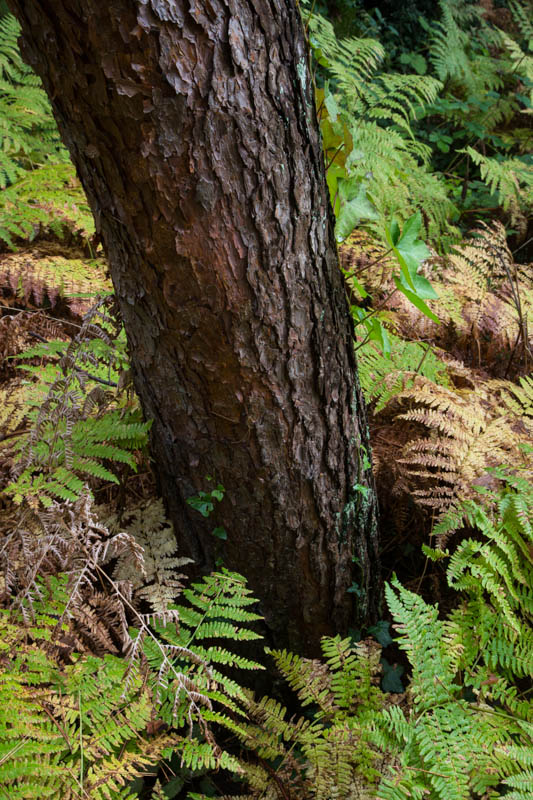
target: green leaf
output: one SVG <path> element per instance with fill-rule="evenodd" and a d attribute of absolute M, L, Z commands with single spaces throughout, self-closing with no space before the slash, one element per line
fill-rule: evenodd
<path fill-rule="evenodd" d="M 330 200 L 333 206 L 337 193 L 338 187 L 338 179 L 345 176 L 346 172 L 344 167 L 335 161 L 334 161 L 327 170 L 326 179 L 330 194 Z M 337 204 L 339 203 L 339 199 L 337 196 Z"/>
<path fill-rule="evenodd" d="M 391 222 L 390 226 L 386 228 L 386 236 L 389 243 L 393 248 L 396 245 L 400 237 L 400 229 L 397 221 L 394 218 Z"/>
<path fill-rule="evenodd" d="M 372 317 L 364 324 L 366 325 L 370 324 L 369 329 L 369 337 L 371 340 L 376 342 L 385 356 L 390 356 L 391 350 L 391 346 L 389 337 L 387 331 L 381 322 L 377 317 Z"/>
<path fill-rule="evenodd" d="M 438 296 L 429 281 L 423 276 L 416 273 L 412 276 L 412 282 L 407 285 L 403 273 L 397 278 L 404 290 L 412 292 L 422 299 L 438 299 Z"/>
<path fill-rule="evenodd" d="M 396 285 L 400 292 L 401 292 L 427 317 L 438 324 L 440 324 L 440 320 L 424 302 L 419 296 L 412 291 L 406 288 L 405 285 L 398 276 L 393 276 Z"/>
<path fill-rule="evenodd" d="M 335 230 L 336 240 L 340 242 L 344 241 L 352 232 L 362 219 L 371 220 L 376 220 L 379 216 L 374 206 L 367 196 L 367 184 L 359 178 L 354 178 L 346 179 L 338 178 L 338 185 L 339 193 L 344 202 L 342 203 Z"/>
<path fill-rule="evenodd" d="M 326 84 L 325 90 L 326 90 L 324 101 L 324 104 L 328 112 L 330 118 L 332 122 L 336 122 L 340 112 L 334 95 L 329 92 L 329 88 Z"/>
<path fill-rule="evenodd" d="M 348 593 L 356 594 L 356 596 L 360 597 L 362 593 L 361 587 L 355 580 L 347 590 L 347 594 Z"/>
<path fill-rule="evenodd" d="M 389 631 L 390 626 L 390 622 L 384 620 L 380 620 L 375 625 L 368 628 L 368 632 L 384 647 L 389 646 L 393 641 Z"/>
<path fill-rule="evenodd" d="M 392 246 L 397 259 L 400 264 L 402 271 L 407 282 L 415 289 L 413 278 L 422 262 L 430 256 L 430 251 L 424 242 L 418 238 L 421 227 L 421 216 L 418 211 L 405 222 L 401 235 L 395 243 L 389 240 Z"/>
<path fill-rule="evenodd" d="M 204 492 L 200 492 L 198 495 L 187 498 L 186 502 L 189 505 L 200 513 L 203 517 L 207 518 L 214 509 L 214 505 L 210 498 L 210 495 Z"/>
<path fill-rule="evenodd" d="M 211 496 L 219 501 L 223 499 L 225 491 L 225 488 L 220 484 L 219 483 L 215 489 L 211 491 Z"/>
<path fill-rule="evenodd" d="M 383 677 L 381 683 L 381 687 L 385 692 L 396 693 L 403 693 L 405 690 L 400 678 L 404 671 L 403 667 L 397 665 L 393 666 L 385 658 L 381 658 L 381 662 L 383 669 Z"/>

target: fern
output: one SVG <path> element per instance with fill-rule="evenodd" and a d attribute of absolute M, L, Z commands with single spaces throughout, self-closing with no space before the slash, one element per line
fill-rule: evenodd
<path fill-rule="evenodd" d="M 183 595 L 189 602 L 188 606 L 181 605 L 171 606 L 179 620 L 179 626 L 155 620 L 154 626 L 159 642 L 156 647 L 153 638 L 146 638 L 142 628 L 137 636 L 143 637 L 146 656 L 152 668 L 159 676 L 157 691 L 161 700 L 163 717 L 170 722 L 177 713 L 176 698 L 180 695 L 172 681 L 177 667 L 194 652 L 195 673 L 194 680 L 199 688 L 198 701 L 209 707 L 215 699 L 235 711 L 237 707 L 231 698 L 242 698 L 243 692 L 238 684 L 217 667 L 235 664 L 241 668 L 256 669 L 260 666 L 249 659 L 230 654 L 222 647 L 215 644 L 212 640 L 225 639 L 236 641 L 248 641 L 261 638 L 253 629 L 244 626 L 261 618 L 247 608 L 255 602 L 241 577 L 225 570 L 204 578 L 202 582 L 183 590 Z M 212 691 L 213 681 L 217 689 Z"/>
<path fill-rule="evenodd" d="M 524 427 L 530 435 L 533 434 L 533 375 L 520 377 L 517 385 L 510 382 L 496 381 L 491 384 L 498 393 L 500 398 L 509 414 L 512 415 L 518 424 Z"/>
<path fill-rule="evenodd" d="M 471 501 L 460 504 L 460 514 L 451 515 L 434 530 L 440 536 L 464 524 L 477 528 L 479 539 L 464 539 L 450 559 L 447 575 L 450 586 L 462 593 L 462 603 L 444 620 L 439 620 L 436 609 L 395 582 L 387 588 L 387 598 L 400 635 L 400 646 L 406 651 L 414 670 L 410 690 L 415 704 L 409 717 L 398 708 L 382 710 L 376 729 L 376 742 L 383 747 L 396 747 L 402 763 L 393 777 L 384 779 L 376 796 L 385 800 L 398 800 L 410 794 L 440 800 L 480 797 L 504 797 L 525 798 L 531 782 L 531 764 L 533 760 L 533 706 L 527 694 L 518 695 L 518 682 L 533 675 L 532 645 L 533 585 L 531 550 L 533 511 L 533 488 L 528 482 L 501 469 L 495 473 L 507 486 L 490 494 L 494 510 L 489 514 L 481 504 Z"/>
<path fill-rule="evenodd" d="M 33 239 L 42 227 L 60 236 L 66 227 L 88 239 L 94 232 L 94 226 L 87 202 L 59 136 L 48 99 L 37 77 L 21 58 L 17 43 L 20 27 L 14 16 L 7 15 L 0 17 L 0 239 L 13 249 L 16 239 Z"/>
<path fill-rule="evenodd" d="M 479 166 L 482 180 L 486 183 L 492 193 L 496 194 L 503 209 L 511 212 L 511 224 L 518 223 L 521 210 L 526 211 L 530 210 L 533 205 L 533 166 L 520 158 L 504 159 L 489 158 L 477 152 L 471 146 L 462 151 L 467 153 L 475 164 Z"/>
<path fill-rule="evenodd" d="M 133 779 L 148 772 L 175 747 L 183 752 L 183 763 L 193 769 L 237 766 L 228 754 L 218 754 L 211 743 L 188 739 L 175 728 L 169 730 L 163 725 L 155 733 L 153 699 L 143 676 L 130 678 L 128 688 L 124 688 L 124 660 L 107 654 L 104 658 L 71 654 L 72 665 L 64 664 L 47 642 L 52 635 L 54 622 L 49 613 L 62 610 L 43 603 L 30 632 L 33 642 L 26 643 L 25 631 L 10 612 L 0 611 L 4 656 L 0 673 L 0 777 L 2 798 L 43 797 L 60 800 L 82 796 L 97 800 L 115 800 L 138 797 L 131 787 Z"/>
<path fill-rule="evenodd" d="M 530 86 L 533 81 L 533 57 L 524 52 L 520 45 L 513 39 L 501 31 L 501 39 L 510 56 L 512 64 L 512 71 L 519 75 L 523 78 L 525 83 Z M 529 35 L 529 43 L 533 42 L 532 24 L 518 3 L 514 3 L 516 18 L 521 26 L 525 25 Z M 533 98 L 533 90 L 530 90 L 530 98 Z M 522 113 L 530 113 L 530 110 L 522 110 Z"/>
<path fill-rule="evenodd" d="M 411 137 L 409 121 L 415 116 L 415 106 L 434 100 L 440 85 L 436 80 L 425 76 L 382 73 L 376 76 L 376 71 L 383 60 L 385 53 L 381 43 L 371 39 L 337 39 L 332 24 L 319 15 L 314 14 L 310 20 L 311 44 L 320 49 L 321 56 L 326 59 L 329 70 L 334 78 L 339 91 L 339 97 L 346 110 L 357 119 L 371 119 L 390 120 Z"/>
<path fill-rule="evenodd" d="M 440 84 L 434 78 L 417 75 L 391 74 L 379 69 L 384 57 L 384 49 L 376 40 L 362 38 L 337 39 L 332 24 L 314 12 L 309 20 L 310 42 L 319 62 L 333 80 L 317 93 L 320 121 L 329 172 L 328 179 L 334 207 L 338 203 L 337 176 L 348 174 L 351 182 L 359 183 L 373 205 L 364 204 L 367 223 L 384 237 L 384 221 L 395 213 L 401 220 L 410 217 L 417 208 L 424 208 L 431 237 L 450 229 L 449 218 L 454 212 L 442 182 L 426 170 L 430 149 L 414 136 L 411 123 L 419 108 L 435 100 Z M 345 238 L 339 228 L 338 235 Z"/>
<path fill-rule="evenodd" d="M 464 86 L 473 93 L 481 88 L 477 80 L 471 59 L 468 52 L 470 41 L 469 35 L 460 27 L 460 23 L 466 21 L 460 17 L 467 13 L 466 4 L 449 2 L 445 0 L 441 0 L 440 5 L 442 17 L 441 21 L 434 24 L 430 53 L 430 57 L 439 78 L 443 83 L 449 81 Z M 469 13 L 473 17 L 477 12 L 472 8 Z M 485 89 L 485 80 L 481 86 Z"/>
<path fill-rule="evenodd" d="M 512 453 L 517 463 L 523 462 L 523 455 L 519 448 L 520 441 L 506 418 L 488 410 L 482 397 L 470 391 L 467 395 L 434 384 L 418 378 L 414 387 L 401 393 L 397 399 L 411 402 L 414 408 L 399 415 L 398 419 L 422 425 L 427 429 L 429 435 L 411 440 L 404 450 L 402 461 L 412 482 L 416 481 L 419 488 L 414 488 L 413 494 L 421 504 L 439 510 L 445 510 L 459 499 L 471 496 L 472 486 L 483 474 L 487 466 L 494 466 L 507 460 Z"/>
<path fill-rule="evenodd" d="M 0 18 L 0 189 L 5 188 L 9 183 L 13 183 L 23 170 L 45 162 L 49 158 L 65 162 L 69 158 L 61 143 L 46 94 L 40 87 L 40 81 L 22 59 L 19 52 L 17 40 L 20 33 L 20 26 L 13 15 L 5 15 Z"/>
<path fill-rule="evenodd" d="M 131 451 L 145 446 L 149 424 L 140 422 L 137 410 L 128 413 L 117 404 L 115 395 L 102 389 L 102 385 L 118 388 L 119 373 L 126 366 L 124 350 L 113 346 L 108 330 L 112 319 L 102 310 L 100 302 L 84 317 L 84 324 L 75 338 L 66 349 L 63 342 L 38 347 L 26 352 L 26 358 L 57 352 L 61 356 L 57 366 L 50 364 L 47 369 L 28 367 L 28 371 L 39 376 L 42 396 L 37 389 L 35 396 L 36 409 L 27 415 L 32 421 L 31 431 L 18 442 L 20 452 L 16 478 L 5 490 L 18 503 L 35 496 L 45 507 L 51 505 L 53 498 L 75 501 L 82 493 L 86 477 L 118 483 L 118 479 L 104 462 L 124 463 L 135 471 L 137 463 Z M 114 342 L 119 341 L 119 331 L 115 331 Z"/>
<path fill-rule="evenodd" d="M 41 166 L 31 171 L 26 171 L 9 186 L 0 190 L 0 239 L 4 241 L 14 250 L 14 239 L 34 239 L 41 229 L 50 231 L 57 236 L 62 237 L 66 229 L 88 241 L 94 233 L 94 224 L 87 201 L 70 163 L 54 163 Z"/>
<path fill-rule="evenodd" d="M 17 725 L 12 725 L 10 715 L 0 712 L 0 779 L 8 792 L 0 797 L 42 797 L 41 778 L 45 777 L 46 797 L 57 798 L 77 797 L 79 791 L 96 800 L 137 797 L 131 782 L 174 753 L 180 758 L 182 770 L 201 771 L 224 768 L 240 774 L 242 770 L 236 759 L 218 747 L 211 731 L 211 724 L 224 724 L 236 733 L 240 729 L 233 716 L 241 713 L 243 691 L 237 682 L 225 673 L 225 668 L 258 669 L 260 665 L 216 643 L 221 637 L 236 641 L 260 638 L 245 625 L 260 618 L 248 608 L 255 602 L 240 576 L 226 572 L 207 577 L 187 591 L 188 602 L 173 608 L 156 608 L 153 598 L 176 597 L 181 588 L 171 568 L 181 563 L 164 553 L 175 548 L 153 546 L 145 562 L 142 547 L 125 530 L 113 534 L 97 519 L 91 497 L 87 495 L 74 505 L 54 503 L 45 513 L 27 511 L 15 527 L 0 540 L 5 593 L 12 598 L 12 609 L 0 612 L 3 655 L 0 666 L 0 700 L 12 693 Z M 125 575 L 110 577 L 104 566 L 112 561 L 133 566 L 132 575 L 159 583 L 158 590 L 145 592 Z M 137 525 L 161 520 L 161 530 L 167 530 L 160 510 L 136 516 Z M 148 597 L 154 606 L 153 613 L 143 614 L 134 605 Z M 128 658 L 111 656 L 118 638 Z"/>
<path fill-rule="evenodd" d="M 529 368 L 530 360 L 529 330 L 533 324 L 533 288 L 530 266 L 515 263 L 507 245 L 505 228 L 499 223 L 493 223 L 490 227 L 481 225 L 446 257 L 434 257 L 423 266 L 423 274 L 429 278 L 438 296 L 438 300 L 428 299 L 430 310 L 437 313 L 441 322 L 440 326 L 396 292 L 392 294 L 395 288 L 390 270 L 383 268 L 368 276 L 367 289 L 374 301 L 381 306 L 390 326 L 403 338 L 431 341 L 471 366 L 480 367 L 496 375 L 514 374 Z"/>
<path fill-rule="evenodd" d="M 142 575 L 129 558 L 119 558 L 112 576 L 119 582 L 127 581 L 131 584 L 136 601 L 147 601 L 155 614 L 164 614 L 183 587 L 181 580 L 184 576 L 178 571 L 192 560 L 187 558 L 178 558 L 174 555 L 177 548 L 176 534 L 165 518 L 162 501 L 158 500 L 147 504 L 137 509 L 130 509 L 119 521 L 115 515 L 106 522 L 112 530 L 124 530 L 133 537 L 144 552 L 144 571 Z"/>
<path fill-rule="evenodd" d="M 62 255 L 51 254 L 48 247 L 41 250 L 35 245 L 30 249 L 19 249 L 18 252 L 3 256 L 0 263 L 0 287 L 6 304 L 13 306 L 22 304 L 32 307 L 44 307 L 50 312 L 64 316 L 70 313 L 78 323 L 95 301 L 95 297 L 110 294 L 113 286 L 106 276 L 105 265 L 101 259 L 66 258 Z"/>
<path fill-rule="evenodd" d="M 438 384 L 448 386 L 449 382 L 446 364 L 439 357 L 432 348 L 413 342 L 403 340 L 393 334 L 388 334 L 391 341 L 391 352 L 390 357 L 383 356 L 380 351 L 371 344 L 361 349 L 358 360 L 358 373 L 367 402 L 376 402 L 372 412 L 377 415 L 395 397 L 412 386 L 416 375 L 421 375 Z"/>
<path fill-rule="evenodd" d="M 518 26 L 521 34 L 527 43 L 529 51 L 533 50 L 533 24 L 531 18 L 531 13 L 530 2 L 527 0 L 520 2 L 520 0 L 508 0 L 508 4 L 513 16 L 513 20 Z"/>
<path fill-rule="evenodd" d="M 7 15 L 0 17 L 0 239 L 13 248 L 15 238 L 33 238 L 40 226 L 49 226 L 58 233 L 62 227 L 61 216 L 68 217 L 67 208 L 71 199 L 67 197 L 68 183 L 72 183 L 74 172 L 68 161 L 68 155 L 61 143 L 48 100 L 39 80 L 21 58 L 17 43 L 20 27 L 14 16 Z M 86 209 L 86 201 L 78 185 L 75 202 Z M 85 219 L 89 218 L 87 209 Z"/>
<path fill-rule="evenodd" d="M 282 651 L 272 651 L 277 668 L 297 693 L 303 707 L 310 706 L 312 711 L 308 716 L 288 719 L 286 709 L 273 699 L 265 697 L 258 701 L 249 698 L 247 702 L 249 721 L 243 721 L 236 732 L 244 745 L 259 756 L 258 762 L 246 760 L 242 765 L 252 793 L 244 797 L 273 799 L 281 796 L 307 797 L 322 800 L 373 796 L 381 757 L 369 742 L 370 721 L 383 704 L 383 697 L 376 683 L 380 668 L 379 663 L 380 647 L 368 641 L 355 645 L 338 637 L 323 639 L 322 646 L 325 662 L 307 659 Z"/>

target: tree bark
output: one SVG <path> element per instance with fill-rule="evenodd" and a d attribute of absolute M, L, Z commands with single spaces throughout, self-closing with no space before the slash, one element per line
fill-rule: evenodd
<path fill-rule="evenodd" d="M 22 26 L 23 54 L 43 80 L 58 123 L 91 204 L 106 250 L 131 352 L 135 384 L 147 418 L 153 418 L 151 445 L 154 468 L 183 552 L 191 554 L 204 569 L 213 565 L 218 540 L 210 533 L 217 524 L 228 531 L 222 554 L 224 565 L 244 573 L 261 604 L 274 643 L 314 654 L 321 636 L 375 618 L 379 594 L 375 495 L 368 463 L 369 446 L 364 404 L 357 383 L 351 323 L 338 262 L 303 29 L 294 0 L 17 0 L 9 0 Z M 226 496 L 208 522 L 186 503 L 186 498 L 210 487 L 207 476 L 226 487 Z"/>

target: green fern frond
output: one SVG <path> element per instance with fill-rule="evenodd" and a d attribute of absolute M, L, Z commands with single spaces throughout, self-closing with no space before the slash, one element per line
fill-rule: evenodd
<path fill-rule="evenodd" d="M 381 747 L 396 748 L 401 763 L 393 775 L 384 779 L 376 796 L 385 800 L 409 795 L 433 797 L 438 800 L 512 796 L 514 787 L 528 787 L 533 759 L 533 704 L 528 692 L 519 691 L 520 681 L 533 675 L 533 590 L 533 563 L 531 557 L 531 525 L 533 517 L 533 489 L 527 481 L 501 468 L 493 471 L 506 485 L 489 493 L 490 511 L 474 501 L 463 502 L 451 525 L 466 525 L 476 528 L 479 539 L 464 539 L 451 556 L 447 573 L 450 586 L 462 593 L 462 602 L 442 621 L 437 618 L 437 609 L 395 583 L 387 589 L 388 602 L 400 635 L 400 645 L 408 654 L 414 671 L 410 691 L 415 699 L 410 718 L 394 707 L 382 711 L 376 723 L 376 741 Z M 503 786 L 503 794 L 496 793 Z"/>
<path fill-rule="evenodd" d="M 469 42 L 468 34 L 461 29 L 456 19 L 452 3 L 441 0 L 440 4 L 441 14 L 441 21 L 434 23 L 430 54 L 431 61 L 440 80 L 444 83 L 449 80 L 464 84 L 472 88 L 475 82 L 472 73 L 470 60 L 466 52 Z"/>
<path fill-rule="evenodd" d="M 528 209 L 533 206 L 533 167 L 524 160 L 519 158 L 503 159 L 490 158 L 483 155 L 472 148 L 468 147 L 463 151 L 457 151 L 467 153 L 475 164 L 480 167 L 481 177 L 491 191 L 498 196 L 499 202 L 504 209 L 511 211 L 512 216 L 521 207 Z"/>
<path fill-rule="evenodd" d="M 13 249 L 13 237 L 32 240 L 41 228 L 49 230 L 61 239 L 65 227 L 87 240 L 94 234 L 94 222 L 84 194 L 78 181 L 72 163 L 55 163 L 43 165 L 36 169 L 22 173 L 10 186 L 0 189 L 0 237 Z"/>
<path fill-rule="evenodd" d="M 150 423 L 141 423 L 138 409 L 123 409 L 117 380 L 125 362 L 124 346 L 118 330 L 113 333 L 109 328 L 108 315 L 100 309 L 104 301 L 100 301 L 87 314 L 76 338 L 67 345 L 63 342 L 52 342 L 47 346 L 42 345 L 19 357 L 24 358 L 59 356 L 59 360 L 45 369 L 30 367 L 29 371 L 38 381 L 33 387 L 33 399 L 28 402 L 28 418 L 32 424 L 28 433 L 18 439 L 19 456 L 14 479 L 5 490 L 18 503 L 34 497 L 50 508 L 54 497 L 74 502 L 83 492 L 87 478 L 118 483 L 118 479 L 108 464 L 125 464 L 135 471 L 138 466 L 132 452 L 145 446 Z M 101 390 L 101 380 L 118 390 L 114 393 Z M 105 378 L 100 379 L 98 372 L 105 374 Z"/>
<path fill-rule="evenodd" d="M 520 2 L 520 0 L 508 0 L 508 5 L 512 13 L 514 22 L 518 24 L 521 34 L 527 42 L 529 50 L 533 50 L 533 23 L 531 17 L 531 12 L 530 3 L 526 0 L 524 2 Z"/>
<path fill-rule="evenodd" d="M 151 698 L 140 680 L 131 685 L 126 697 L 122 699 L 124 666 L 121 659 L 110 656 L 100 659 L 91 656 L 78 658 L 70 667 L 55 661 L 39 642 L 28 643 L 24 628 L 11 612 L 0 611 L 0 624 L 4 652 L 0 674 L 0 798 L 46 797 L 55 800 L 77 797 L 82 789 L 85 796 L 105 799 L 137 796 L 124 788 L 132 779 L 144 773 L 162 757 L 163 751 L 173 744 L 173 737 L 162 734 L 143 738 L 152 710 Z M 48 608 L 38 614 L 37 623 L 49 636 Z"/>
<path fill-rule="evenodd" d="M 455 212 L 442 181 L 428 171 L 427 166 L 431 152 L 429 147 L 413 134 L 411 124 L 419 110 L 435 100 L 442 84 L 430 76 L 397 74 L 379 70 L 385 53 L 377 41 L 364 38 L 337 38 L 332 25 L 319 14 L 313 13 L 309 20 L 310 42 L 320 64 L 332 78 L 333 94 L 327 84 L 321 109 L 321 123 L 328 164 L 333 155 L 345 165 L 350 177 L 366 183 L 368 196 L 378 213 L 378 220 L 368 223 L 384 237 L 384 220 L 395 215 L 404 220 L 418 209 L 423 209 L 430 237 L 446 233 L 453 237 L 456 232 L 450 227 L 449 219 Z M 332 116 L 327 112 L 331 106 Z"/>
<path fill-rule="evenodd" d="M 416 671 L 416 679 L 412 682 L 416 686 L 414 700 L 417 706 L 423 709 L 447 700 L 451 691 L 457 689 L 453 682 L 454 674 L 451 668 L 451 658 L 444 641 L 444 630 L 442 622 L 438 618 L 438 608 L 425 603 L 421 597 L 403 588 L 396 580 L 385 589 L 387 602 L 395 620 L 397 629 L 401 632 L 400 647 L 407 652 L 410 661 Z M 435 674 L 439 674 L 439 680 L 435 681 Z"/>
<path fill-rule="evenodd" d="M 404 340 L 390 332 L 391 352 L 388 358 L 370 343 L 358 352 L 358 374 L 367 403 L 376 402 L 372 413 L 377 414 L 385 408 L 390 401 L 402 391 L 413 386 L 415 375 L 421 375 L 440 385 L 449 386 L 448 370 L 445 363 L 439 357 L 435 348 L 424 346 L 416 342 Z"/>
<path fill-rule="evenodd" d="M 4 189 L 9 183 L 13 183 L 24 170 L 42 164 L 50 158 L 57 162 L 66 162 L 68 157 L 60 139 L 47 96 L 41 87 L 40 81 L 22 59 L 18 46 L 20 27 L 14 16 L 8 14 L 0 17 L 0 189 Z"/>

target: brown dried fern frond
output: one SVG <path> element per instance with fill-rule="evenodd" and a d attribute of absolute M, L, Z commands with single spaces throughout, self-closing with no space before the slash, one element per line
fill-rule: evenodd
<path fill-rule="evenodd" d="M 0 573 L 3 578 L 3 589 L 27 619 L 31 619 L 34 599 L 42 597 L 44 581 L 50 576 L 68 575 L 68 616 L 79 621 L 85 637 L 99 653 L 109 638 L 96 618 L 98 614 L 109 623 L 108 633 L 111 629 L 121 642 L 129 639 L 124 608 L 117 607 L 117 598 L 124 602 L 131 594 L 131 589 L 124 582 L 112 598 L 107 600 L 94 589 L 100 581 L 102 567 L 110 560 L 118 557 L 126 551 L 138 574 L 142 575 L 144 567 L 142 550 L 133 537 L 124 532 L 113 534 L 100 522 L 94 509 L 92 497 L 87 489 L 76 502 L 53 503 L 45 512 L 26 506 L 9 527 L 6 520 L 0 528 Z"/>
<path fill-rule="evenodd" d="M 137 508 L 129 510 L 120 520 L 115 516 L 110 518 L 107 523 L 112 531 L 119 527 L 135 540 L 144 553 L 144 576 L 140 575 L 134 564 L 126 557 L 119 557 L 113 575 L 116 580 L 126 581 L 132 585 L 135 600 L 148 602 L 155 614 L 164 615 L 167 611 L 169 604 L 175 601 L 183 586 L 181 579 L 185 577 L 180 571 L 184 565 L 191 563 L 191 559 L 183 557 L 176 557 L 177 541 L 173 528 L 166 518 L 162 500 L 158 499 L 150 501 Z"/>
<path fill-rule="evenodd" d="M 0 254 L 0 295 L 8 305 L 23 304 L 31 308 L 46 306 L 53 309 L 61 305 L 74 316 L 81 317 L 91 305 L 96 294 L 106 294 L 113 290 L 106 271 L 106 262 L 102 259 L 85 259 L 77 257 L 68 258 L 56 251 L 56 247 L 49 247 L 49 254 L 45 245 L 41 244 L 9 254 Z"/>
<path fill-rule="evenodd" d="M 9 377 L 16 370 L 16 362 L 12 359 L 35 344 L 36 339 L 54 339 L 69 340 L 62 324 L 49 317 L 42 311 L 21 311 L 14 314 L 10 313 L 0 317 L 0 373 L 3 378 Z"/>
<path fill-rule="evenodd" d="M 434 384 L 420 377 L 411 389 L 401 393 L 399 399 L 409 404 L 411 408 L 398 416 L 399 420 L 422 426 L 428 435 L 417 437 L 408 443 L 399 462 L 416 502 L 439 513 L 445 511 L 458 500 L 472 497 L 475 493 L 474 487 L 485 474 L 487 467 L 503 465 L 524 467 L 524 454 L 520 448 L 521 438 L 514 428 L 508 416 L 503 415 L 501 409 L 491 405 L 490 398 L 480 390 L 462 392 Z"/>
<path fill-rule="evenodd" d="M 485 393 L 489 395 L 494 406 L 501 408 L 502 412 L 508 415 L 510 422 L 517 432 L 523 436 L 525 441 L 533 436 L 533 375 L 520 377 L 518 384 L 510 381 L 496 380 L 487 383 L 484 387 Z"/>
<path fill-rule="evenodd" d="M 0 442 L 10 438 L 25 422 L 29 408 L 28 409 L 27 398 L 28 386 L 20 380 L 14 380 L 0 387 Z"/>
<path fill-rule="evenodd" d="M 364 281 L 369 281 L 373 287 L 380 271 L 379 266 L 391 267 L 393 263 L 387 247 L 382 243 L 373 238 L 371 234 L 362 229 L 355 229 L 349 237 L 339 247 L 340 266 L 347 274 L 365 273 Z"/>

